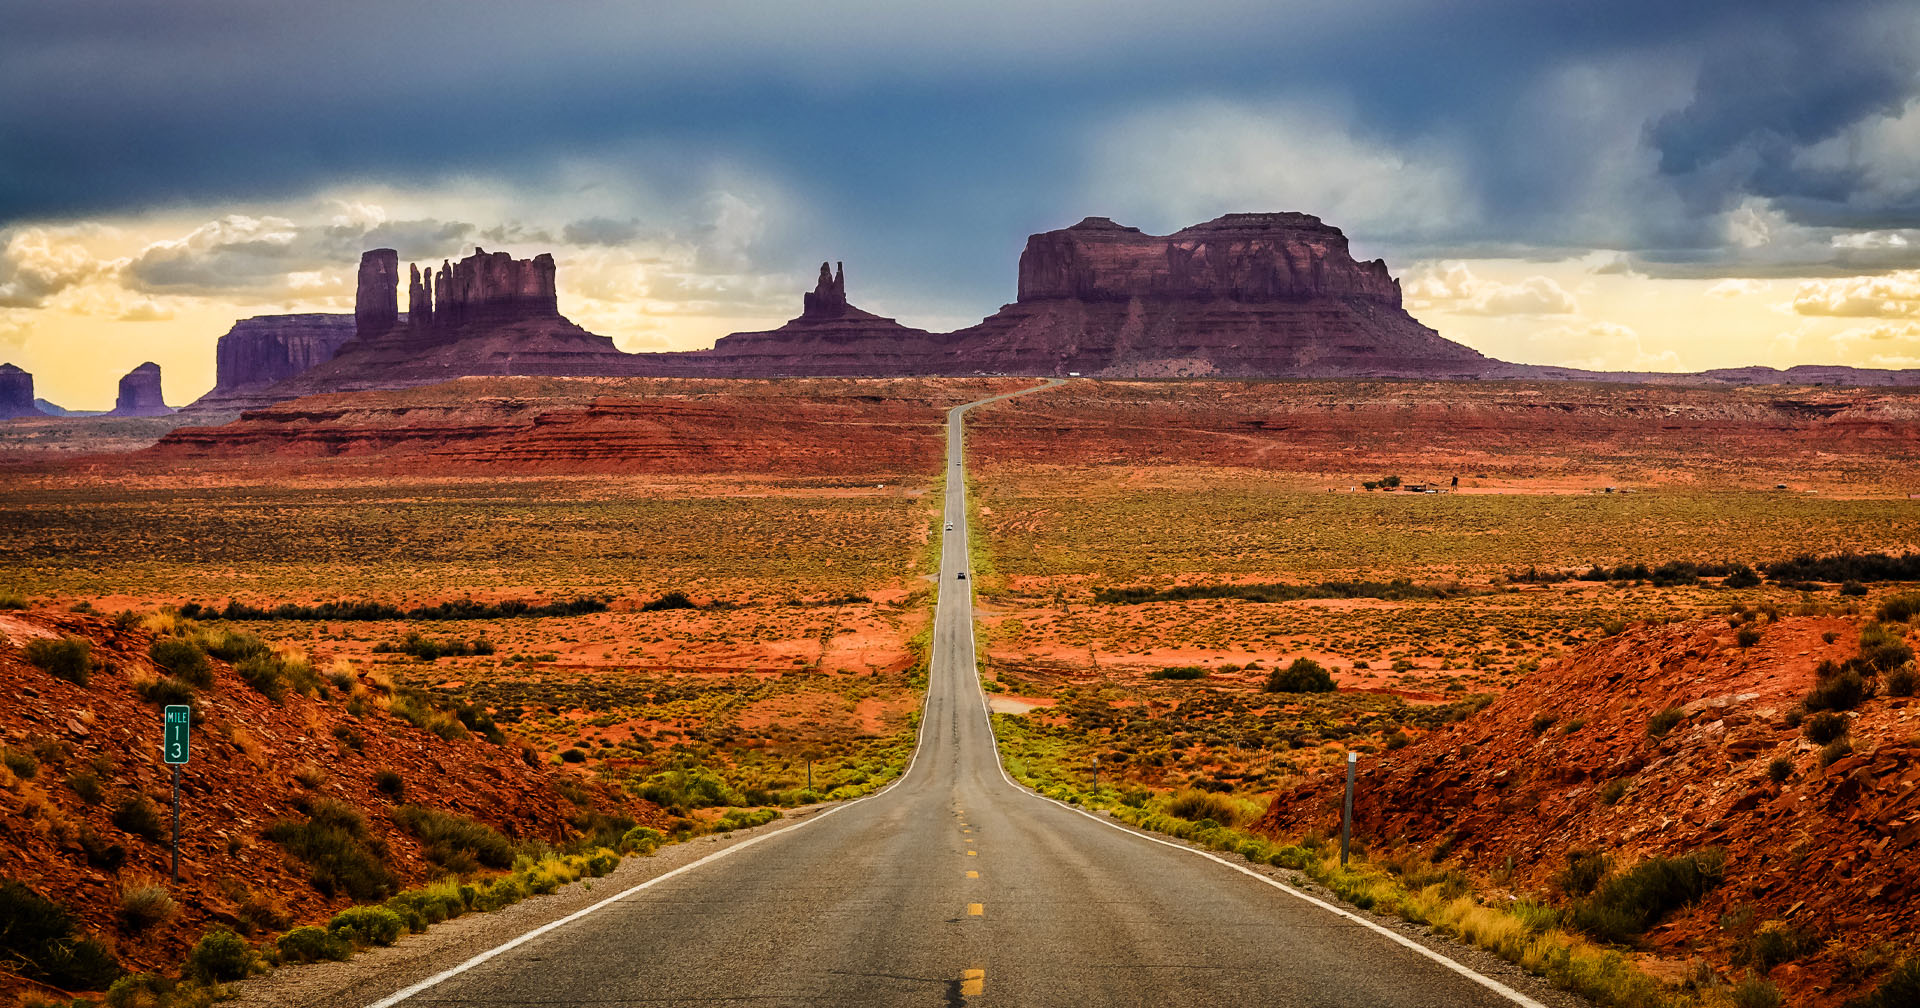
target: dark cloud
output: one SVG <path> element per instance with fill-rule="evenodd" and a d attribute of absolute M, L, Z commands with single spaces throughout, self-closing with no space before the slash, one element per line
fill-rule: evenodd
<path fill-rule="evenodd" d="M 641 234 L 639 223 L 633 220 L 618 220 L 602 217 L 595 217 L 568 223 L 563 229 L 562 237 L 567 243 L 575 245 L 598 245 L 617 246 L 631 242 Z"/>

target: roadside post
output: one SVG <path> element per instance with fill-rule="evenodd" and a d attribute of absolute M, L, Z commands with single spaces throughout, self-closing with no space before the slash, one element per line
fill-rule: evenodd
<path fill-rule="evenodd" d="M 171 871 L 172 883 L 177 884 L 179 880 L 178 849 L 180 806 L 179 791 L 181 766 L 187 763 L 189 758 L 190 707 L 183 705 L 169 705 L 164 708 L 163 719 L 164 730 L 163 753 L 165 762 L 172 767 L 172 828 Z"/>
<path fill-rule="evenodd" d="M 1341 833 L 1341 864 L 1344 868 L 1348 863 L 1358 753 L 1350 750 L 1347 754 L 1347 762 Z"/>

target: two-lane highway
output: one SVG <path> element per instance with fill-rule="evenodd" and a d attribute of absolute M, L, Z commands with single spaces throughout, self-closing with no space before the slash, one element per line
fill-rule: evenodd
<path fill-rule="evenodd" d="M 1001 770 L 976 670 L 968 561 L 962 417 L 995 397 L 951 410 L 943 545 L 929 684 L 916 755 L 906 774 L 889 788 L 627 893 L 512 948 L 489 953 L 379 1005 L 945 1005 L 1336 1006 L 1500 1006 L 1532 1002 L 1370 925 L 1336 914 L 1262 877 L 1179 846 L 1141 836 L 1014 786 Z"/>

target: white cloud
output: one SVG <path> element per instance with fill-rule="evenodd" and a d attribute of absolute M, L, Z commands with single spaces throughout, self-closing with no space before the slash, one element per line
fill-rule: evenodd
<path fill-rule="evenodd" d="M 1552 278 L 1542 275 L 1529 276 L 1513 283 L 1481 280 L 1462 262 L 1443 262 L 1437 264 L 1416 266 L 1403 284 L 1403 294 L 1410 309 L 1428 308 L 1477 315 L 1549 315 L 1572 314 L 1579 310 L 1575 297 Z"/>
<path fill-rule="evenodd" d="M 1794 310 L 1801 314 L 1858 317 L 1902 317 L 1920 315 L 1920 270 L 1905 270 L 1878 276 L 1807 280 L 1799 285 L 1792 302 Z"/>
<path fill-rule="evenodd" d="M 1920 367 L 1920 322 L 1896 321 L 1829 331 L 1804 329 L 1779 334 L 1773 343 L 1781 355 L 1794 360 L 1814 360 L 1844 362 L 1855 366 L 1899 369 Z"/>
<path fill-rule="evenodd" d="M 1745 278 L 1730 278 L 1719 281 L 1708 287 L 1705 293 L 1709 296 L 1730 299 L 1764 293 L 1771 288 L 1771 283 L 1764 280 Z"/>
<path fill-rule="evenodd" d="M 1350 118 L 1331 112 L 1326 104 L 1284 103 L 1253 105 L 1214 99 L 1202 99 L 1149 107 L 1097 128 L 1087 149 L 1087 203 L 1122 223 L 1141 222 L 1173 228 L 1240 211 L 1302 211 L 1370 240 L 1423 239 L 1461 231 L 1480 214 L 1461 159 L 1443 144 L 1429 139 L 1397 142 L 1359 132 Z"/>
<path fill-rule="evenodd" d="M 1681 367 L 1679 355 L 1671 349 L 1655 352 L 1645 347 L 1638 332 L 1628 326 L 1602 321 L 1584 321 L 1541 331 L 1528 340 L 1543 351 L 1537 359 L 1561 362 L 1568 366 L 1592 370 L 1678 371 Z"/>
<path fill-rule="evenodd" d="M 0 244 L 0 308 L 33 308 L 42 305 L 49 297 L 113 269 L 116 264 L 102 259 L 90 251 L 84 239 L 101 230 L 89 224 L 67 226 L 33 226 L 0 233 L 5 238 Z"/>

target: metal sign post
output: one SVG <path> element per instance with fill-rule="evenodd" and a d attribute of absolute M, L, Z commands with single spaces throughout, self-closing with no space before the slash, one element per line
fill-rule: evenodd
<path fill-rule="evenodd" d="M 164 708 L 163 719 L 164 730 L 163 755 L 165 762 L 172 766 L 172 831 L 171 872 L 172 882 L 177 884 L 179 880 L 178 849 L 179 829 L 179 787 L 181 766 L 189 761 L 190 706 L 182 705 L 169 705 Z"/>
<path fill-rule="evenodd" d="M 1356 771 L 1358 752 L 1348 751 L 1347 757 L 1346 777 L 1342 819 L 1341 852 L 1341 864 L 1344 868 L 1348 863 L 1348 859 L 1353 810 Z"/>

